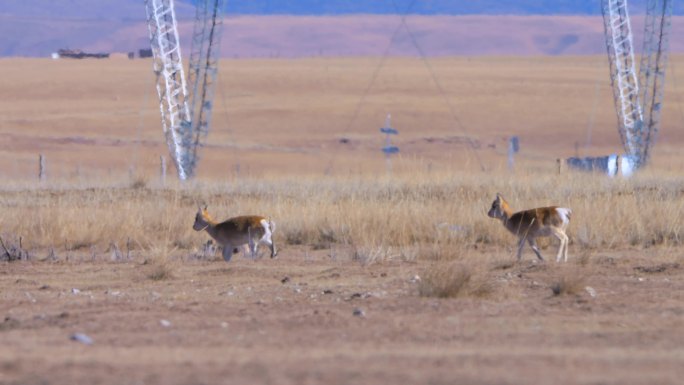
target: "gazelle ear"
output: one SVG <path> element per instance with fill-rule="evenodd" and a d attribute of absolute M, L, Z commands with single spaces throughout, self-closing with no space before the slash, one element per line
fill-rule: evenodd
<path fill-rule="evenodd" d="M 500 193 L 497 193 L 496 196 L 496 200 L 499 201 L 503 199 Z"/>
<path fill-rule="evenodd" d="M 203 211 L 207 211 L 208 206 L 205 204 L 203 208 Z"/>

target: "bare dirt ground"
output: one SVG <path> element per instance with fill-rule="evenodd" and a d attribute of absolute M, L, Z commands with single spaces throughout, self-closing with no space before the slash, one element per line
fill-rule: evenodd
<path fill-rule="evenodd" d="M 463 260 L 485 258 L 495 286 L 495 294 L 487 298 L 468 297 L 444 299 L 419 296 L 420 278 L 431 262 L 386 262 L 365 266 L 328 250 L 288 247 L 274 261 L 267 258 L 254 261 L 236 256 L 229 265 L 222 261 L 178 260 L 162 267 L 136 262 L 117 263 L 96 261 L 2 263 L 0 270 L 0 384 L 381 384 L 394 383 L 459 384 L 676 384 L 684 375 L 684 261 L 681 249 L 599 252 L 571 257 L 569 264 L 533 263 L 530 255 L 520 264 L 502 250 L 478 251 Z M 79 332 L 93 339 L 90 346 L 69 338 Z M 567 286 L 556 296 L 552 288 L 562 281 Z"/>

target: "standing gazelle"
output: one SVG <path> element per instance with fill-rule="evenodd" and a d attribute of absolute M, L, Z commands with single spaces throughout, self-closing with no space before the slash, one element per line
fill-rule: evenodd
<path fill-rule="evenodd" d="M 255 215 L 234 217 L 220 223 L 214 220 L 209 214 L 206 206 L 203 208 L 199 208 L 195 218 L 193 229 L 197 231 L 206 230 L 210 236 L 223 246 L 223 257 L 226 262 L 229 262 L 235 249 L 248 243 L 252 258 L 256 258 L 258 244 L 263 243 L 267 244 L 271 251 L 271 259 L 277 255 L 276 247 L 272 239 L 272 235 L 275 229 L 275 223 L 267 218 Z"/>
<path fill-rule="evenodd" d="M 554 206 L 531 209 L 513 213 L 510 207 L 500 194 L 497 194 L 496 198 L 492 204 L 491 208 L 488 213 L 489 217 L 500 219 L 508 230 L 519 238 L 517 257 L 520 261 L 524 244 L 527 241 L 536 254 L 539 260 L 544 260 L 540 252 L 536 242 L 536 238 L 553 235 L 560 240 L 560 244 L 556 260 L 558 263 L 563 258 L 567 263 L 567 251 L 569 239 L 565 232 L 570 222 L 572 211 L 568 208 L 563 208 Z"/>

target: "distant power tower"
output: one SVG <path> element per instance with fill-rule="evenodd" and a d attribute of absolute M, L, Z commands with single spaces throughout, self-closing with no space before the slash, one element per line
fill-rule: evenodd
<path fill-rule="evenodd" d="M 197 168 L 198 156 L 197 152 L 208 133 L 212 116 L 213 104 L 218 67 L 220 42 L 223 23 L 222 12 L 225 0 L 199 0 L 196 5 L 196 11 L 191 52 L 189 63 L 189 82 L 193 88 L 191 93 L 190 108 L 192 124 L 193 140 L 191 146 L 190 167 L 193 171 Z"/>
<path fill-rule="evenodd" d="M 190 118 L 190 114 L 187 101 L 187 88 L 181 58 L 179 39 L 173 0 L 145 0 L 150 41 L 153 54 L 153 68 L 157 82 L 156 86 L 160 102 L 160 109 L 162 121 L 162 126 L 169 150 L 181 180 L 186 180 L 193 172 L 189 167 L 190 145 L 192 141 Z"/>
<path fill-rule="evenodd" d="M 659 128 L 664 92 L 665 70 L 668 56 L 672 9 L 672 0 L 648 0 L 642 54 L 637 77 L 635 55 L 627 0 L 602 0 L 602 6 L 606 43 L 609 60 L 611 80 L 618 119 L 618 129 L 626 154 L 634 169 L 644 166 L 647 162 Z"/>
<path fill-rule="evenodd" d="M 222 25 L 222 13 L 224 0 L 199 0 L 196 5 L 196 16 L 189 69 L 189 82 L 192 88 L 189 95 L 183 70 L 177 24 L 174 7 L 174 0 L 145 0 L 150 41 L 153 54 L 153 69 L 156 75 L 163 130 L 171 156 L 178 172 L 179 179 L 185 180 L 194 176 L 198 160 L 198 148 L 209 130 L 219 56 L 219 47 Z"/>

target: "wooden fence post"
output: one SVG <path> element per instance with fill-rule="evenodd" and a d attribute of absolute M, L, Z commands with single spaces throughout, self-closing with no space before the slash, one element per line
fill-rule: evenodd
<path fill-rule="evenodd" d="M 39 181 L 43 182 L 46 178 L 45 158 L 43 155 L 44 154 L 39 154 Z"/>
<path fill-rule="evenodd" d="M 160 170 L 161 178 L 161 182 L 163 186 L 165 186 L 166 180 L 166 174 L 167 170 L 166 159 L 162 154 L 160 157 L 160 165 L 161 169 Z"/>

